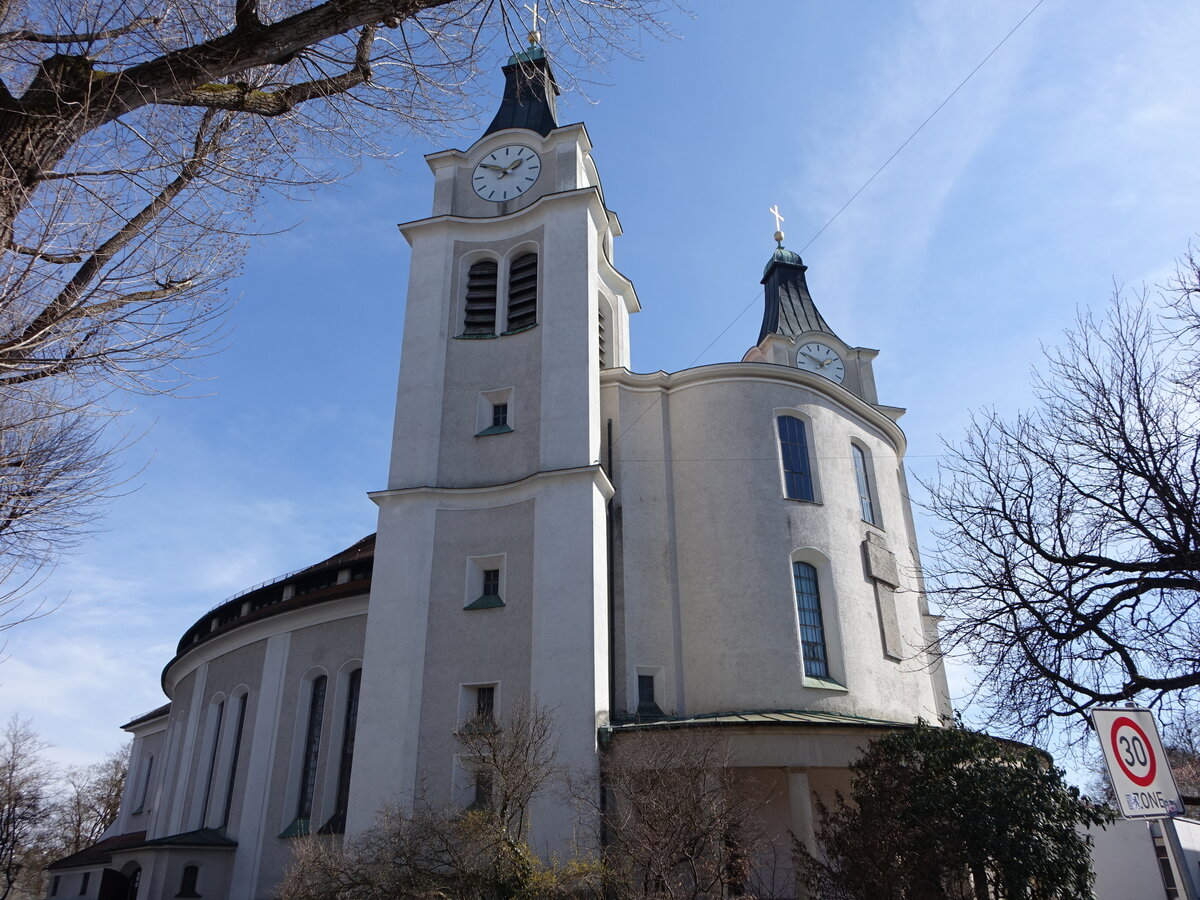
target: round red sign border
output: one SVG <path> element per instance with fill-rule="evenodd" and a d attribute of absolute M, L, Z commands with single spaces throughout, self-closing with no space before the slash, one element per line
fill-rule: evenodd
<path fill-rule="evenodd" d="M 1157 762 L 1153 747 L 1144 730 L 1132 719 L 1127 716 L 1120 716 L 1113 721 L 1110 730 L 1109 742 L 1113 752 L 1113 756 L 1124 775 L 1132 782 L 1140 787 L 1148 787 L 1154 780 L 1157 770 Z M 1132 728 L 1141 738 L 1146 749 L 1150 764 L 1147 774 L 1142 777 L 1135 776 L 1124 763 L 1116 744 L 1116 733 L 1119 728 L 1125 726 Z"/>

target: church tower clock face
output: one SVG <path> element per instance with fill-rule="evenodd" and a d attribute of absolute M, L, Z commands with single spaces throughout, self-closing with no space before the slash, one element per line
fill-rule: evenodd
<path fill-rule="evenodd" d="M 833 348 L 821 342 L 810 342 L 801 346 L 797 352 L 797 359 L 796 364 L 798 368 L 818 374 L 838 383 L 843 381 L 845 374 L 844 363 Z"/>
<path fill-rule="evenodd" d="M 521 196 L 535 184 L 541 169 L 540 159 L 536 151 L 525 145 L 514 144 L 501 147 L 490 153 L 476 165 L 472 177 L 472 185 L 476 194 L 483 199 L 495 202 L 501 202 Z"/>

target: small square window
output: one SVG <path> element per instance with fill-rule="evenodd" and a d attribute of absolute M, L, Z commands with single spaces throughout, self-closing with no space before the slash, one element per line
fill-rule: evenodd
<path fill-rule="evenodd" d="M 465 733 L 482 733 L 494 731 L 496 727 L 496 714 L 499 707 L 498 700 L 498 683 L 486 684 L 461 685 L 458 712 L 459 728 Z M 464 763 L 464 770 L 472 771 L 472 766 Z M 467 781 L 462 784 L 467 787 Z"/>
<path fill-rule="evenodd" d="M 476 411 L 476 437 L 509 433 L 513 431 L 514 412 L 512 387 L 480 392 L 478 396 Z"/>
<path fill-rule="evenodd" d="M 467 565 L 464 605 L 464 609 L 469 611 L 504 607 L 504 554 L 494 555 L 468 558 Z"/>

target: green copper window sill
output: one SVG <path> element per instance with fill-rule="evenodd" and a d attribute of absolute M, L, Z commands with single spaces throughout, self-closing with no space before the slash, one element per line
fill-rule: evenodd
<path fill-rule="evenodd" d="M 535 322 L 515 329 L 508 330 L 502 333 L 503 336 L 515 335 L 532 329 L 536 327 L 538 323 Z"/>
<path fill-rule="evenodd" d="M 803 683 L 804 687 L 843 692 L 849 692 L 849 689 L 837 682 L 829 679 L 809 676 L 803 676 Z"/>
<path fill-rule="evenodd" d="M 305 818 L 296 818 L 285 830 L 278 835 L 279 838 L 286 838 L 303 837 L 309 835 L 309 820 Z"/>
<path fill-rule="evenodd" d="M 510 433 L 514 430 L 508 425 L 497 425 L 491 426 L 476 434 L 477 437 L 508 433 Z"/>
<path fill-rule="evenodd" d="M 494 333 L 466 333 L 455 336 L 455 340 L 479 340 L 494 339 L 499 336 Z"/>
<path fill-rule="evenodd" d="M 464 610 L 477 610 L 504 607 L 505 605 L 502 599 L 496 595 L 483 595 L 465 607 Z"/>

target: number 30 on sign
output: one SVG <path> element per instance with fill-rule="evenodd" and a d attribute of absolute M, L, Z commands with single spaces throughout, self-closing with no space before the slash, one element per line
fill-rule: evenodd
<path fill-rule="evenodd" d="M 1129 707 L 1094 708 L 1092 717 L 1122 814 L 1128 818 L 1145 818 L 1169 816 L 1183 811 L 1182 801 L 1172 773 L 1164 755 L 1153 715 L 1149 710 Z"/>

